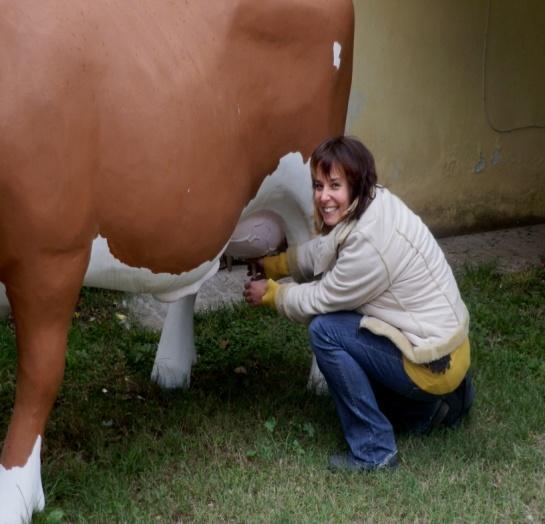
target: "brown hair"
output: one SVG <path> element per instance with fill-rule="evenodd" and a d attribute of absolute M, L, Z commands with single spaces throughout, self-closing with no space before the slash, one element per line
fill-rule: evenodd
<path fill-rule="evenodd" d="M 358 220 L 374 198 L 377 179 L 374 157 L 368 149 L 357 138 L 348 136 L 336 136 L 326 140 L 319 145 L 312 154 L 310 162 L 310 167 L 313 180 L 318 171 L 329 178 L 332 170 L 338 169 L 346 176 L 351 192 L 351 204 L 343 220 Z M 319 213 L 315 207 L 315 224 L 318 233 L 327 234 L 332 228 L 324 224 Z"/>

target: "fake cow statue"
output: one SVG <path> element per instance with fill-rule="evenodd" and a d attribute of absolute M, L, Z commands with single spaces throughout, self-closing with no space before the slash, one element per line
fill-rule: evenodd
<path fill-rule="evenodd" d="M 185 297 L 195 293 L 200 283 L 216 270 L 217 258 L 228 241 L 246 204 L 252 199 L 264 178 L 274 172 L 291 153 L 306 161 L 314 146 L 326 137 L 343 132 L 351 75 L 353 32 L 353 8 L 350 0 L 189 0 L 182 2 L 150 0 L 134 3 L 74 0 L 0 0 L 0 281 L 5 285 L 16 327 L 18 359 L 16 401 L 0 459 L 0 524 L 26 522 L 45 505 L 40 475 L 40 448 L 45 425 L 63 376 L 67 331 L 94 245 L 104 251 L 103 255 L 164 284 L 164 292 L 186 285 Z M 166 283 L 181 278 L 172 288 Z"/>

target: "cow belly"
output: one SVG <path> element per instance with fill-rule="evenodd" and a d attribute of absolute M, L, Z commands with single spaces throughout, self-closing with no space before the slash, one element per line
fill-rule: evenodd
<path fill-rule="evenodd" d="M 161 301 L 170 302 L 175 301 L 187 295 L 196 293 L 204 281 L 208 279 L 216 273 L 219 267 L 219 255 L 212 260 L 206 261 L 192 270 L 178 275 L 166 273 L 154 273 L 148 269 L 131 267 L 123 263 L 114 257 L 109 249 L 107 240 L 99 236 L 93 242 L 91 258 L 84 280 L 85 286 L 109 289 L 137 293 L 152 293 Z"/>

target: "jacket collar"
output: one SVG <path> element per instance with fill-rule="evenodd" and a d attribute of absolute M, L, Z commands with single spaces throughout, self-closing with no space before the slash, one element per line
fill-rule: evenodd
<path fill-rule="evenodd" d="M 357 220 L 352 220 L 348 222 L 343 221 L 338 224 L 326 235 L 320 237 L 316 247 L 316 253 L 314 267 L 314 275 L 315 277 L 323 273 L 332 267 L 337 258 L 339 249 L 346 239 L 357 223 Z"/>

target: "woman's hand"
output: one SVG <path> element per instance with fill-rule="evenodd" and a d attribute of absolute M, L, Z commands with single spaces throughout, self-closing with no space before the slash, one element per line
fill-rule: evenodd
<path fill-rule="evenodd" d="M 262 299 L 266 292 L 267 286 L 267 280 L 261 279 L 263 280 L 255 280 L 247 281 L 244 285 L 243 297 L 248 304 L 254 307 L 262 305 Z"/>

